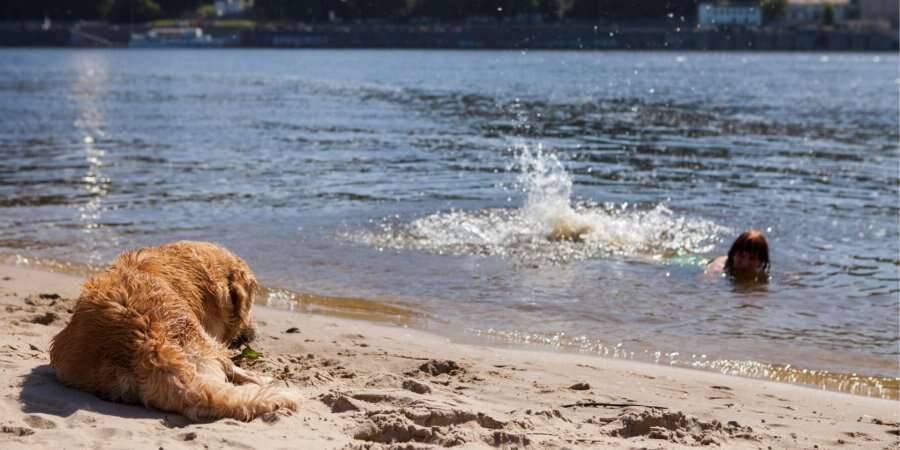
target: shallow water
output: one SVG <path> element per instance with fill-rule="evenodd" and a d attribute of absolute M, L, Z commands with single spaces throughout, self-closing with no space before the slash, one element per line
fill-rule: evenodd
<path fill-rule="evenodd" d="M 889 54 L 839 54 L 499 52 L 188 50 L 166 51 L 4 50 L 0 50 L 0 171 L 0 250 L 25 256 L 103 265 L 123 248 L 181 239 L 216 240 L 244 255 L 265 284 L 286 289 L 274 300 L 312 294 L 356 305 L 372 298 L 376 317 L 397 304 L 418 325 L 477 342 L 532 343 L 812 384 L 880 396 L 898 374 L 898 296 L 900 292 L 898 56 Z M 731 239 L 750 225 L 765 230 L 772 246 L 773 272 L 768 285 L 747 287 L 703 275 L 702 261 L 725 252 Z M 837 375 L 809 380 L 803 370 Z M 556 231 L 571 239 L 546 239 Z"/>

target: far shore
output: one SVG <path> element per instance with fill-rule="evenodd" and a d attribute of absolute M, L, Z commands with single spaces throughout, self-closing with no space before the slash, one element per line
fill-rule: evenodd
<path fill-rule="evenodd" d="M 193 425 L 179 416 L 132 405 L 111 403 L 60 385 L 48 363 L 48 341 L 67 321 L 83 277 L 12 265 L 0 265 L 0 302 L 5 310 L 0 329 L 0 379 L 2 387 L 0 448 L 357 448 L 361 449 L 494 448 L 685 448 L 708 445 L 729 448 L 900 448 L 900 402 L 812 389 L 800 386 L 726 376 L 719 374 L 584 355 L 473 346 L 405 327 L 258 306 L 253 309 L 261 334 L 254 346 L 264 357 L 245 365 L 297 390 L 304 400 L 298 413 L 274 415 L 248 423 L 226 420 Z"/>
<path fill-rule="evenodd" d="M 896 52 L 900 46 L 896 29 L 815 27 L 797 28 L 780 28 L 768 27 L 705 29 L 682 25 L 648 26 L 580 23 L 516 24 L 359 24 L 351 23 L 321 24 L 258 24 L 248 21 L 183 21 L 169 20 L 156 23 L 121 25 L 98 22 L 55 23 L 48 27 L 41 23 L 0 23 L 0 46 L 89 47 L 162 47 L 171 48 L 172 44 L 141 40 L 141 36 L 156 28 L 199 28 L 210 41 L 182 42 L 181 47 L 203 48 L 403 49 L 516 50 L 606 50 L 629 51 L 763 51 Z"/>

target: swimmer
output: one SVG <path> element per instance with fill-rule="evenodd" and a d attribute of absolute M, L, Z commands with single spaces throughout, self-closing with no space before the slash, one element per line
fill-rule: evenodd
<path fill-rule="evenodd" d="M 749 229 L 738 237 L 731 246 L 727 256 L 719 256 L 707 264 L 707 273 L 714 274 L 724 273 L 734 276 L 752 276 L 768 273 L 770 265 L 767 241 L 763 233 L 755 229 Z"/>

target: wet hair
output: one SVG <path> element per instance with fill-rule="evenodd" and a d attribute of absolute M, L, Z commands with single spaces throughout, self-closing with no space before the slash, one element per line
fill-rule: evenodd
<path fill-rule="evenodd" d="M 762 272 L 768 272 L 770 265 L 768 246 L 765 236 L 761 231 L 754 229 L 750 229 L 739 235 L 729 250 L 724 268 L 726 272 L 730 272 L 732 268 L 733 258 L 738 253 L 745 253 L 755 257 L 762 262 Z"/>

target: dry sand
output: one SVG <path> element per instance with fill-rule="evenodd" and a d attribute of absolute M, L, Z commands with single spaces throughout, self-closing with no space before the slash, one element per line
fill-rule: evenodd
<path fill-rule="evenodd" d="M 58 384 L 48 363 L 49 339 L 65 324 L 82 280 L 78 277 L 15 266 L 0 266 L 0 306 L 5 312 L 0 319 L 0 448 L 165 448 L 303 448 L 413 449 L 452 446 L 460 448 L 675 448 L 706 446 L 725 448 L 900 448 L 898 420 L 900 402 L 863 397 L 711 373 L 582 355 L 463 345 L 417 330 L 260 307 L 253 309 L 262 335 L 254 346 L 264 358 L 244 365 L 293 386 L 305 400 L 297 413 L 272 415 L 246 424 L 231 419 L 193 425 L 182 417 L 138 406 L 111 403 Z"/>

